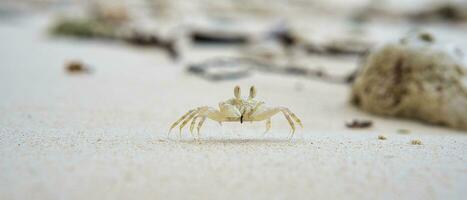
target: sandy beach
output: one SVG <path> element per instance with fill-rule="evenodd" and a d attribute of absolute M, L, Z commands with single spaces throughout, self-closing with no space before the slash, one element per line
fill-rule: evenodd
<path fill-rule="evenodd" d="M 427 124 L 413 120 L 386 118 L 365 113 L 349 104 L 350 86 L 275 74 L 257 73 L 240 80 L 213 82 L 186 73 L 182 62 L 173 62 L 157 49 L 135 48 L 113 42 L 50 38 L 46 31 L 49 21 L 45 15 L 31 19 L 19 19 L 15 24 L 0 21 L 0 200 L 19 199 L 464 199 L 467 194 L 467 136 L 465 132 Z M 204 105 L 216 107 L 219 102 L 232 97 L 235 84 L 241 86 L 245 95 L 252 84 L 259 90 L 257 96 L 271 106 L 287 106 L 303 120 L 304 128 L 298 129 L 292 141 L 287 139 L 290 130 L 286 120 L 280 114 L 273 118 L 271 131 L 263 136 L 265 123 L 225 123 L 221 126 L 216 122 L 207 120 L 201 131 L 201 140 L 196 142 L 185 128 L 179 141 L 177 129 L 167 138 L 169 125 L 190 109 Z M 75 58 L 92 66 L 92 74 L 69 75 L 64 69 L 64 63 Z M 370 119 L 374 124 L 370 129 L 348 129 L 344 123 L 353 119 Z M 421 145 L 412 145 L 411 140 L 421 140 Z M 400 129 L 406 129 L 410 133 L 400 134 Z M 386 140 L 377 139 L 379 135 L 385 136 Z"/>

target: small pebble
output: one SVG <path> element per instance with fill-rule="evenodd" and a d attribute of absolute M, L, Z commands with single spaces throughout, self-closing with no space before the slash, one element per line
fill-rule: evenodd
<path fill-rule="evenodd" d="M 82 61 L 73 60 L 75 61 L 71 61 L 65 64 L 65 68 L 68 73 L 90 73 L 91 71 L 89 67 L 81 62 Z"/>
<path fill-rule="evenodd" d="M 411 143 L 413 145 L 420 145 L 423 143 L 419 140 L 412 140 Z"/>
<path fill-rule="evenodd" d="M 384 136 L 383 135 L 379 135 L 378 138 L 380 140 L 385 140 L 388 139 Z"/>

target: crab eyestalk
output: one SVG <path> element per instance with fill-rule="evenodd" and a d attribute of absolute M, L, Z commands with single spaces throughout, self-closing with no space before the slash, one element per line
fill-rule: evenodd
<path fill-rule="evenodd" d="M 249 99 L 254 99 L 256 96 L 256 90 L 254 86 L 251 86 L 250 89 Z"/>
<path fill-rule="evenodd" d="M 235 86 L 234 91 L 234 96 L 238 99 L 242 98 L 241 97 L 240 94 L 241 96 L 240 87 L 239 86 Z"/>

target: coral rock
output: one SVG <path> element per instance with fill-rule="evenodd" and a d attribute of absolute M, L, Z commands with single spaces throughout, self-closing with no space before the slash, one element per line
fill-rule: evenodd
<path fill-rule="evenodd" d="M 390 43 L 373 50 L 362 63 L 352 87 L 352 102 L 360 108 L 371 113 L 382 115 L 418 119 L 429 123 L 443 125 L 460 129 L 467 130 L 467 71 L 464 56 L 460 49 L 438 45 L 433 37 L 426 33 L 403 39 L 397 43 Z"/>

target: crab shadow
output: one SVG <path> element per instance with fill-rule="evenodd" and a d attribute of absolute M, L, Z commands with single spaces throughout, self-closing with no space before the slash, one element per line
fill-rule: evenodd
<path fill-rule="evenodd" d="M 173 140 L 171 141 L 178 142 L 188 144 L 235 144 L 239 145 L 248 144 L 285 144 L 294 143 L 298 143 L 300 142 L 294 139 L 291 140 L 286 138 L 285 139 L 271 138 L 260 138 L 256 139 L 252 138 L 247 139 L 235 138 L 228 139 L 230 138 L 222 139 L 213 139 L 205 138 L 207 139 L 203 139 L 195 140 L 194 139 L 188 140 Z"/>

